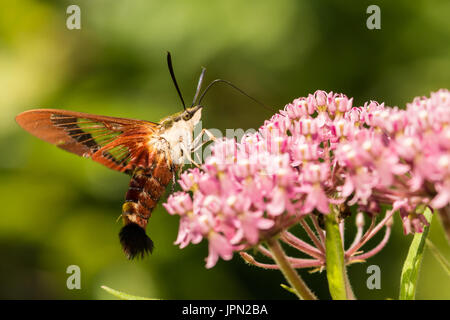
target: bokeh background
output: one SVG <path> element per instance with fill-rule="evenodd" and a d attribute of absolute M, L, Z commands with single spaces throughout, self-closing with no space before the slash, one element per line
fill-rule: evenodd
<path fill-rule="evenodd" d="M 148 230 L 156 244 L 153 256 L 141 261 L 127 261 L 121 251 L 117 235 L 122 223 L 116 223 L 129 181 L 128 177 L 44 143 L 19 128 L 13 118 L 20 112 L 37 107 L 58 108 L 91 113 L 155 121 L 182 108 L 171 82 L 165 60 L 166 50 L 172 52 L 176 74 L 186 100 L 192 99 L 201 66 L 207 67 L 207 80 L 221 78 L 229 80 L 266 104 L 278 109 L 294 99 L 319 89 L 344 93 L 354 98 L 356 106 L 370 99 L 401 107 L 417 96 L 450 86 L 450 2 L 445 0 L 350 1 L 248 0 L 207 1 L 101 0 L 70 1 L 16 0 L 0 3 L 0 299 L 107 299 L 113 297 L 99 288 L 104 285 L 136 295 L 168 299 L 291 299 L 295 297 L 278 286 L 285 281 L 279 272 L 262 270 L 247 266 L 237 255 L 231 262 L 220 261 L 211 271 L 203 267 L 208 248 L 204 243 L 181 250 L 173 245 L 178 229 L 178 218 L 169 215 L 160 207 L 153 214 Z M 396 217 L 394 232 L 386 248 L 367 263 L 352 265 L 348 272 L 358 298 L 367 299 L 397 298 L 402 264 L 412 237 L 403 235 L 400 220 Z M 229 88 L 217 86 L 204 100 L 203 125 L 210 128 L 257 128 L 272 114 Z M 432 255 L 426 250 L 417 293 L 418 299 L 450 299 L 450 280 Z M 324 273 L 310 274 L 304 269 L 301 274 L 321 299 L 330 299 Z M 72 3 L 81 7 L 82 30 L 68 30 L 66 9 Z M 368 30 L 366 9 L 372 3 L 381 7 L 381 30 Z M 381 267 L 381 290 L 368 290 L 366 269 L 372 263 Z M 68 290 L 66 268 L 73 264 L 81 267 L 81 290 Z M 448 258 L 450 251 L 435 218 L 431 230 L 431 239 Z M 349 235 L 355 230 L 349 226 Z"/>

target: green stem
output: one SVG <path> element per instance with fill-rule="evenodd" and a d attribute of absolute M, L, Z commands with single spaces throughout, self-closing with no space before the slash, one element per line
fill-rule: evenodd
<path fill-rule="evenodd" d="M 271 238 L 267 240 L 268 246 L 273 255 L 273 257 L 287 281 L 294 290 L 299 299 L 308 300 L 317 300 L 317 298 L 311 291 L 304 282 L 296 271 L 290 264 L 287 259 L 283 249 L 277 239 Z"/>
<path fill-rule="evenodd" d="M 356 300 L 356 298 L 353 291 L 349 280 L 347 271 L 345 265 L 344 268 L 344 277 L 346 293 L 348 299 L 351 300 Z"/>
<path fill-rule="evenodd" d="M 333 299 L 338 300 L 354 300 L 356 299 L 352 290 L 345 267 L 344 250 L 342 243 L 342 240 L 338 224 L 336 220 L 336 212 L 337 208 L 331 204 L 330 209 L 330 213 L 325 217 L 326 240 L 326 262 L 327 276 L 330 293 Z"/>
<path fill-rule="evenodd" d="M 418 278 L 427 236 L 429 231 L 429 226 L 425 226 L 423 232 L 415 234 L 412 241 L 406 258 L 403 267 L 401 275 L 400 284 L 400 291 L 399 300 L 414 300 L 416 291 Z M 431 211 L 427 208 L 423 213 L 430 225 L 431 223 L 432 215 Z"/>

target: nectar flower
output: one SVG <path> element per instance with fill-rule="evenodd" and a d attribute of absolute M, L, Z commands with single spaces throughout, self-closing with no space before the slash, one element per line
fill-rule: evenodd
<path fill-rule="evenodd" d="M 316 259 L 309 260 L 290 258 L 293 265 L 300 267 L 323 267 L 325 259 L 323 232 L 319 226 L 318 216 L 329 214 L 331 206 L 342 208 L 342 222 L 352 205 L 358 212 L 365 212 L 373 220 L 379 215 L 383 206 L 390 206 L 383 220 L 376 227 L 373 223 L 364 236 L 362 213 L 357 215 L 358 230 L 354 242 L 346 252 L 347 262 L 366 259 L 380 250 L 389 237 L 393 213 L 400 212 L 405 234 L 422 231 L 427 222 L 420 210 L 426 206 L 436 209 L 447 207 L 450 201 L 450 92 L 443 89 L 426 97 L 415 98 L 405 109 L 391 108 L 373 101 L 367 102 L 362 106 L 354 107 L 354 100 L 343 95 L 319 90 L 305 97 L 295 99 L 262 125 L 257 132 L 245 135 L 240 142 L 230 139 L 216 140 L 212 146 L 212 153 L 200 168 L 190 169 L 181 174 L 179 182 L 183 191 L 171 195 L 164 206 L 170 214 L 180 216 L 180 230 L 176 243 L 183 247 L 190 243 L 197 243 L 204 239 L 209 240 L 208 268 L 214 266 L 220 257 L 225 260 L 230 260 L 234 252 L 257 246 L 266 257 L 271 255 L 259 244 L 279 233 L 285 242 Z M 381 227 L 386 227 L 386 236 L 375 249 L 361 254 L 359 250 Z M 314 243 L 314 247 L 290 234 L 287 230 L 298 222 L 305 229 Z M 305 218 L 311 219 L 319 238 L 309 228 Z M 247 254 L 243 254 L 244 260 L 259 264 Z"/>

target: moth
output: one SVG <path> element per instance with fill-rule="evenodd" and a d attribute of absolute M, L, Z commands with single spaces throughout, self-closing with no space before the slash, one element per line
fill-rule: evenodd
<path fill-rule="evenodd" d="M 146 227 L 152 212 L 171 181 L 175 179 L 176 173 L 180 171 L 184 163 L 195 163 L 190 156 L 205 132 L 210 138 L 215 139 L 205 128 L 194 141 L 193 133 L 195 125 L 200 122 L 202 109 L 200 103 L 202 98 L 213 83 L 223 80 L 218 79 L 211 82 L 197 101 L 206 68 L 202 68 L 193 103 L 187 109 L 174 75 L 170 53 L 167 53 L 168 66 L 174 84 L 183 104 L 184 110 L 163 119 L 158 123 L 148 121 L 95 115 L 85 113 L 52 109 L 36 109 L 23 112 L 16 117 L 17 123 L 31 134 L 60 148 L 83 157 L 91 159 L 111 169 L 130 175 L 131 179 L 122 209 L 123 227 L 118 235 L 124 252 L 129 260 L 137 256 L 142 257 L 153 250 L 153 241 L 146 235 Z"/>

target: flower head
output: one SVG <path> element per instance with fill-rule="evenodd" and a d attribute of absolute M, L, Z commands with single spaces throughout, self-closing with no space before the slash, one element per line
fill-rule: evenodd
<path fill-rule="evenodd" d="M 183 247 L 190 243 L 197 243 L 205 237 L 209 242 L 209 254 L 206 267 L 214 266 L 219 257 L 229 260 L 234 252 L 254 245 L 288 228 L 304 217 L 319 214 L 328 214 L 331 206 L 340 204 L 346 207 L 355 205 L 372 216 L 378 214 L 382 204 L 392 206 L 392 211 L 399 211 L 403 221 L 405 233 L 422 231 L 427 222 L 423 215 L 415 210 L 420 206 L 430 206 L 437 209 L 450 205 L 450 96 L 449 90 L 441 90 L 426 98 L 415 98 L 404 110 L 393 108 L 371 101 L 359 107 L 353 107 L 353 99 L 341 94 L 319 90 L 305 97 L 296 99 L 264 124 L 257 132 L 244 136 L 240 142 L 230 139 L 217 140 L 212 147 L 212 154 L 200 168 L 190 169 L 182 174 L 179 181 L 183 191 L 170 196 L 165 206 L 170 214 L 181 216 L 179 236 L 176 243 Z"/>

